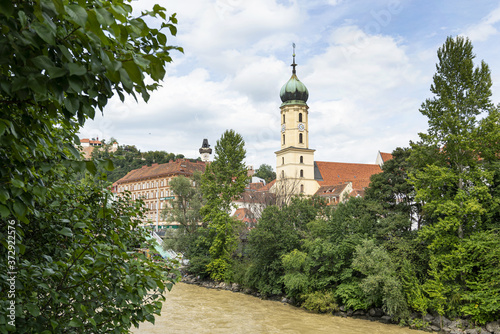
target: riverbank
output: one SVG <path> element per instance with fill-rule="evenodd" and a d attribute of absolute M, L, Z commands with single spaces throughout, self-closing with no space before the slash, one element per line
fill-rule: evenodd
<path fill-rule="evenodd" d="M 485 326 L 476 326 L 467 319 L 460 319 L 452 320 L 436 315 L 426 314 L 423 319 L 419 314 L 413 313 L 411 316 L 411 322 L 410 329 L 447 334 L 500 334 L 500 320 L 486 324 Z M 349 318 L 379 322 L 383 324 L 397 324 L 387 315 L 379 308 L 372 308 L 366 311 L 360 310 L 353 311 L 341 305 L 339 311 L 332 313 L 333 316 L 345 318 Z M 237 283 L 228 284 L 224 282 L 220 282 L 199 280 L 196 276 L 187 275 L 182 278 L 182 282 L 199 286 L 210 289 L 224 290 L 241 293 L 263 299 L 259 293 L 247 288 L 240 287 Z M 294 306 L 292 300 L 282 296 L 274 296 L 266 299 L 276 301 Z"/>

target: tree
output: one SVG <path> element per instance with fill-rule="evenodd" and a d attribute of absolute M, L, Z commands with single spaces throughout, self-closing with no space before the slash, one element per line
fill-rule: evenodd
<path fill-rule="evenodd" d="M 421 142 L 413 145 L 412 159 L 415 165 L 424 166 L 410 175 L 417 194 L 416 199 L 425 203 L 424 210 L 427 217 L 434 219 L 435 223 L 426 227 L 422 233 L 433 242 L 433 247 L 439 248 L 454 244 L 475 229 L 482 229 L 487 222 L 488 207 L 494 205 L 488 186 L 492 181 L 492 173 L 484 166 L 499 160 L 492 151 L 500 152 L 499 116 L 498 111 L 491 102 L 491 81 L 489 68 L 483 61 L 479 67 L 474 68 L 472 46 L 468 39 L 461 37 L 454 39 L 450 37 L 438 51 L 438 62 L 430 91 L 436 96 L 425 101 L 420 110 L 422 114 L 428 117 L 429 129 L 427 134 L 420 133 Z M 483 120 L 478 120 L 477 116 L 484 116 Z"/>
<path fill-rule="evenodd" d="M 79 144 L 77 132 L 86 119 L 94 117 L 96 109 L 102 110 L 116 92 L 123 102 L 126 93 L 147 100 L 165 74 L 164 64 L 171 61 L 169 51 L 182 49 L 166 45 L 167 36 L 161 30 L 166 27 L 175 36 L 175 13 L 167 19 L 165 8 L 157 5 L 135 18 L 128 0 L 71 2 L 55 0 L 27 0 L 1 1 L 0 8 L 0 212 L 0 239 L 2 243 L 0 254 L 5 259 L 14 253 L 16 274 L 15 308 L 16 328 L 6 326 L 6 317 L 0 315 L 0 332 L 68 332 L 127 331 L 131 325 L 145 320 L 154 321 L 153 314 L 159 313 L 163 291 L 174 281 L 165 275 L 171 269 L 161 267 L 139 254 L 134 258 L 134 250 L 145 242 L 145 231 L 138 228 L 134 217 L 141 214 L 137 204 L 126 199 L 110 202 L 110 192 L 104 189 L 109 185 L 91 176 L 100 163 L 109 169 L 113 166 L 109 161 L 82 161 L 74 145 Z M 8 290 L 6 273 L 12 272 L 3 260 L 0 265 L 2 291 Z M 148 16 L 164 19 L 160 29 L 150 28 L 143 19 Z M 15 247 L 6 243 L 8 230 L 14 231 Z M 2 293 L 0 307 L 6 310 L 11 301 Z M 84 180 L 75 180 L 75 173 L 90 172 Z"/>
<path fill-rule="evenodd" d="M 425 101 L 420 110 L 422 114 L 428 117 L 429 128 L 428 133 L 419 134 L 421 141 L 412 145 L 411 162 L 415 169 L 409 174 L 416 191 L 416 200 L 424 203 L 423 210 L 426 225 L 419 231 L 419 238 L 426 242 L 431 253 L 429 260 L 429 276 L 423 287 L 429 297 L 429 304 L 437 310 L 440 315 L 457 313 L 466 309 L 470 315 L 470 299 L 471 279 L 467 277 L 467 268 L 474 267 L 477 259 L 465 255 L 463 248 L 472 249 L 471 243 L 476 244 L 478 248 L 481 243 L 480 237 L 485 237 L 479 232 L 491 230 L 498 226 L 498 221 L 494 217 L 498 217 L 498 200 L 494 197 L 498 184 L 495 179 L 497 174 L 500 148 L 499 113 L 491 101 L 491 81 L 489 67 L 482 61 L 479 67 L 474 67 L 472 45 L 467 38 L 459 37 L 453 38 L 449 37 L 438 51 L 438 62 L 430 91 L 436 96 Z M 474 312 L 476 319 L 485 320 L 481 316 Z"/>
<path fill-rule="evenodd" d="M 202 219 L 200 212 L 203 202 L 200 188 L 201 172 L 195 172 L 191 178 L 188 178 L 182 175 L 174 178 L 170 181 L 170 187 L 176 196 L 176 197 L 172 204 L 172 208 L 165 208 L 161 214 L 166 216 L 168 221 L 180 223 L 188 234 L 195 231 Z"/>
<path fill-rule="evenodd" d="M 412 229 L 412 225 L 416 225 L 417 229 L 420 229 L 422 223 L 421 208 L 421 203 L 415 201 L 415 191 L 413 185 L 409 182 L 408 173 L 412 171 L 412 167 L 408 160 L 411 153 L 410 148 L 396 148 L 392 153 L 392 159 L 385 162 L 382 168 L 383 172 L 371 176 L 370 181 L 370 185 L 366 190 L 366 199 L 375 201 L 382 204 L 384 213 L 384 219 L 393 223 L 388 227 L 394 227 L 404 233 Z"/>
<path fill-rule="evenodd" d="M 210 248 L 211 260 L 208 266 L 208 269 L 212 278 L 220 281 L 226 277 L 233 251 L 236 249 L 236 237 L 235 222 L 229 215 L 233 200 L 241 195 L 248 181 L 247 170 L 243 162 L 246 154 L 244 147 L 244 140 L 239 134 L 232 130 L 227 130 L 217 142 L 215 148 L 214 161 L 207 166 L 206 170 L 201 179 L 201 189 L 207 203 L 202 207 L 201 212 L 213 236 L 212 244 Z"/>
<path fill-rule="evenodd" d="M 261 164 L 259 168 L 255 171 L 255 176 L 263 179 L 268 183 L 276 179 L 276 174 L 271 166 L 266 164 Z"/>

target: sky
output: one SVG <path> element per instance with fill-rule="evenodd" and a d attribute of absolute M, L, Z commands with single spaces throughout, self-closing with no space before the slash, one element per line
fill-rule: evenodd
<path fill-rule="evenodd" d="M 208 139 L 212 149 L 226 129 L 233 129 L 244 137 L 247 154 L 245 164 L 258 168 L 261 164 L 276 165 L 275 152 L 280 149 L 280 89 L 291 77 L 292 43 L 296 43 L 297 76 L 309 91 L 309 148 L 315 149 L 315 161 L 374 163 L 378 152 L 391 152 L 397 147 L 408 147 L 411 141 L 418 141 L 418 133 L 427 131 L 427 120 L 419 111 L 421 104 L 432 96 L 430 89 L 437 62 L 437 51 L 449 36 L 466 35 L 473 43 L 476 66 L 483 60 L 489 65 L 493 82 L 492 101 L 500 104 L 500 0 L 252 0 L 136 0 L 131 3 L 136 11 L 151 9 L 156 2 L 170 13 L 178 13 L 178 35 L 168 39 L 168 44 L 184 47 L 184 53 L 172 52 L 173 62 L 166 65 L 167 74 L 160 88 L 152 93 L 148 104 L 129 97 L 123 104 L 116 96 L 110 100 L 103 113 L 88 121 L 80 132 L 80 138 L 116 139 L 120 145 L 134 145 L 142 151 L 161 150 L 196 159 L 204 137 Z M 148 22 L 156 26 L 160 22 Z"/>

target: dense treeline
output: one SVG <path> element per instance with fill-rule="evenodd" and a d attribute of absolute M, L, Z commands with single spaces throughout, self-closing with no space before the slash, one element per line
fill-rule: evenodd
<path fill-rule="evenodd" d="M 488 67 L 484 62 L 474 69 L 471 43 L 465 38 L 448 38 L 438 53 L 439 61 L 431 90 L 435 97 L 424 102 L 420 111 L 429 118 L 429 132 L 419 134 L 421 140 L 408 147 L 394 150 L 393 159 L 383 164 L 383 172 L 373 176 L 365 198 L 353 198 L 335 207 L 327 205 L 317 198 L 294 198 L 288 205 L 267 207 L 255 228 L 248 233 L 240 230 L 239 245 L 234 248 L 224 275 L 217 277 L 254 289 L 264 296 L 285 295 L 304 308 L 321 312 L 335 311 L 341 306 L 354 310 L 380 307 L 395 320 L 406 322 L 413 311 L 424 316 L 428 311 L 450 317 L 467 316 L 479 324 L 498 319 L 500 314 L 500 120 L 498 108 L 491 103 L 491 81 Z M 208 225 L 183 238 L 182 249 L 190 260 L 189 272 L 202 277 L 211 276 L 207 266 L 214 237 Z"/>

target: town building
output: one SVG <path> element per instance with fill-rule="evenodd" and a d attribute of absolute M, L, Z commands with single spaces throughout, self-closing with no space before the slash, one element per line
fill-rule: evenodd
<path fill-rule="evenodd" d="M 80 146 L 78 147 L 81 153 L 83 153 L 83 158 L 86 160 L 90 159 L 92 155 L 93 150 L 96 149 L 101 150 L 105 148 L 104 144 L 100 141 L 98 137 L 90 139 L 86 138 L 80 139 Z M 116 141 L 109 145 L 107 147 L 109 151 L 110 152 L 115 152 L 118 148 L 118 144 Z"/>
<path fill-rule="evenodd" d="M 170 188 L 170 181 L 177 176 L 191 177 L 194 172 L 205 172 L 206 162 L 198 161 L 193 162 L 187 159 L 176 159 L 163 164 L 154 164 L 130 171 L 127 175 L 115 182 L 113 186 L 118 196 L 122 196 L 126 191 L 130 192 L 132 200 L 141 199 L 145 202 L 146 214 L 143 220 L 143 225 L 154 226 L 156 229 L 169 227 L 176 228 L 180 225 L 175 222 L 166 222 L 160 212 L 165 208 L 172 206 L 172 201 L 176 199 L 176 195 Z"/>
<path fill-rule="evenodd" d="M 307 196 L 317 195 L 326 199 L 329 204 L 336 204 L 346 200 L 351 196 L 363 196 L 365 188 L 369 186 L 371 175 L 382 172 L 381 167 L 385 161 L 392 158 L 391 154 L 378 152 L 376 164 L 365 164 L 315 161 L 314 156 L 315 150 L 309 147 L 309 109 L 307 102 L 309 95 L 307 88 L 297 77 L 295 58 L 294 53 L 292 67 L 292 76 L 281 89 L 280 96 L 282 103 L 280 107 L 281 130 L 280 137 L 281 145 L 279 150 L 275 152 L 276 156 L 276 182 L 269 191 L 275 193 L 278 204 L 283 203 L 288 203 L 291 197 L 300 194 Z"/>

